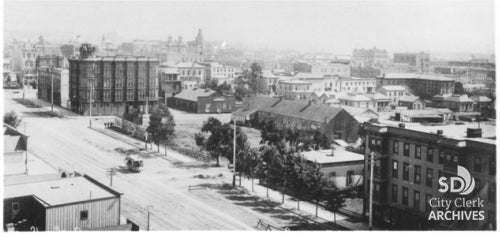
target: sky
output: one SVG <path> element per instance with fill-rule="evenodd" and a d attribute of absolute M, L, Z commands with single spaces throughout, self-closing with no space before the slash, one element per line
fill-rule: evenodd
<path fill-rule="evenodd" d="M 239 42 L 253 48 L 294 49 L 304 52 L 321 51 L 342 54 L 350 54 L 354 48 L 370 48 L 374 47 L 396 51 L 423 51 L 493 53 L 495 40 L 494 25 L 494 0 L 442 1 L 322 1 L 317 2 L 259 1 L 190 1 L 186 2 L 132 1 L 13 1 L 4 1 L 4 32 L 12 31 L 21 32 L 28 31 L 44 32 L 47 40 L 61 32 L 71 36 L 80 35 L 87 39 L 97 39 L 107 32 L 115 32 L 120 39 L 157 39 L 166 40 L 170 34 L 176 39 L 181 34 L 184 40 L 193 40 L 199 28 L 203 31 L 204 40 Z"/>

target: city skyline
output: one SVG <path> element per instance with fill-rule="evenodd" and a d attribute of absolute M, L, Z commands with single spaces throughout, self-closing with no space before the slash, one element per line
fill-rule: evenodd
<path fill-rule="evenodd" d="M 175 40 L 179 34 L 187 41 L 193 39 L 198 28 L 203 29 L 204 37 L 207 41 L 226 41 L 230 43 L 242 43 L 249 48 L 294 49 L 304 52 L 322 51 L 337 54 L 350 54 L 354 48 L 369 48 L 374 47 L 403 52 L 417 51 L 494 54 L 494 14 L 493 1 L 442 1 L 438 2 L 430 1 L 417 2 L 407 1 L 398 2 L 392 1 L 349 2 L 343 1 L 316 2 L 312 4 L 305 2 L 245 2 L 241 1 L 223 2 L 159 2 L 155 1 L 139 2 L 120 2 L 120 7 L 116 8 L 116 1 L 94 1 L 91 7 L 87 1 L 71 2 L 48 1 L 36 2 L 25 1 L 19 2 L 6 1 L 4 4 L 5 12 L 4 30 L 20 32 L 41 31 L 49 33 L 43 37 L 50 40 L 60 34 L 64 37 L 80 35 L 90 41 L 101 38 L 104 33 L 113 32 L 117 34 L 118 40 L 149 39 L 166 40 L 170 34 Z M 31 14 L 21 14 L 24 10 Z M 45 14 L 50 10 L 51 14 Z"/>

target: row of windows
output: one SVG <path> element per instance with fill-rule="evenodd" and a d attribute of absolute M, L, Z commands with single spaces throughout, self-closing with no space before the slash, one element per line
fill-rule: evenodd
<path fill-rule="evenodd" d="M 412 145 L 414 148 L 413 153 L 410 153 L 410 143 L 404 142 L 403 145 L 403 151 L 402 155 L 404 156 L 411 157 L 417 159 L 422 159 L 422 145 Z M 438 164 L 450 163 L 454 163 L 459 164 L 459 156 L 454 153 L 447 153 L 441 150 L 438 156 Z M 480 155 L 474 156 L 472 167 L 474 171 L 479 173 L 483 172 L 482 164 L 482 160 Z M 439 151 L 438 149 L 434 149 L 431 147 L 427 147 L 426 156 L 426 161 L 434 163 L 434 152 L 435 150 Z M 494 158 L 489 158 L 488 160 L 489 166 L 488 164 L 489 175 L 495 175 L 496 171 L 496 164 Z M 400 155 L 399 151 L 400 141 L 393 141 L 393 146 L 392 153 Z M 376 142 L 372 139 L 372 143 Z"/>

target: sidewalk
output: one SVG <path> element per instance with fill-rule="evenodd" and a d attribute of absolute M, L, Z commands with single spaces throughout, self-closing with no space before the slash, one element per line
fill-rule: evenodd
<path fill-rule="evenodd" d="M 337 213 L 336 216 L 336 224 L 347 229 L 352 230 L 369 230 L 367 222 L 358 221 Z M 252 194 L 266 199 L 267 193 L 267 188 L 258 184 L 258 179 L 254 179 L 254 190 L 252 193 L 252 184 L 251 180 L 242 177 L 241 182 L 241 186 L 248 190 Z M 300 211 L 308 213 L 314 218 L 316 210 L 316 205 L 312 203 L 308 202 L 300 201 Z M 329 222 L 334 222 L 334 216 L 333 212 L 328 211 L 320 206 L 318 208 L 318 217 Z M 296 202 L 292 196 L 285 195 L 285 202 L 281 206 L 287 209 L 297 209 L 297 200 Z M 268 191 L 269 195 L 269 199 L 281 203 L 282 199 L 281 192 L 270 189 Z M 378 230 L 374 225 L 373 230 Z"/>
<path fill-rule="evenodd" d="M 92 129 L 103 134 L 118 140 L 141 149 L 145 149 L 145 142 L 121 133 L 115 131 L 111 129 L 105 128 L 103 121 L 97 120 L 93 120 Z M 165 147 L 160 145 L 159 149 L 159 153 L 157 146 L 153 144 L 152 147 L 148 142 L 148 149 L 145 151 L 153 154 L 174 162 L 191 163 L 195 163 L 199 161 L 186 156 L 176 151 L 167 148 L 167 156 L 165 156 Z"/>

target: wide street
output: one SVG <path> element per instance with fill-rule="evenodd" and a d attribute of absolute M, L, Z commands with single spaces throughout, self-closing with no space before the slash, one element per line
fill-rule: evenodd
<path fill-rule="evenodd" d="M 147 223 L 147 207 L 152 205 L 150 224 L 152 230 L 240 230 L 253 229 L 260 219 L 273 224 L 283 224 L 279 219 L 260 214 L 247 207 L 237 205 L 230 200 L 224 199 L 223 194 L 212 191 L 188 191 L 188 185 L 206 184 L 219 185 L 232 179 L 230 171 L 225 167 L 213 167 L 198 161 L 175 163 L 175 154 L 170 155 L 167 159 L 154 155 L 145 160 L 144 171 L 140 173 L 130 173 L 123 168 L 126 150 L 135 148 L 129 143 L 125 143 L 88 127 L 89 123 L 88 117 L 54 117 L 49 114 L 50 107 L 27 107 L 12 98 L 22 98 L 22 93 L 15 93 L 11 90 L 4 90 L 4 111 L 14 110 L 23 117 L 23 124 L 18 128 L 29 136 L 28 148 L 30 152 L 57 170 L 74 171 L 87 174 L 105 184 L 110 184 L 110 178 L 106 173 L 106 169 L 115 168 L 118 172 L 113 178 L 112 187 L 123 194 L 121 207 L 122 215 L 130 219 L 146 229 Z M 93 126 L 103 128 L 102 121 L 96 120 Z"/>

